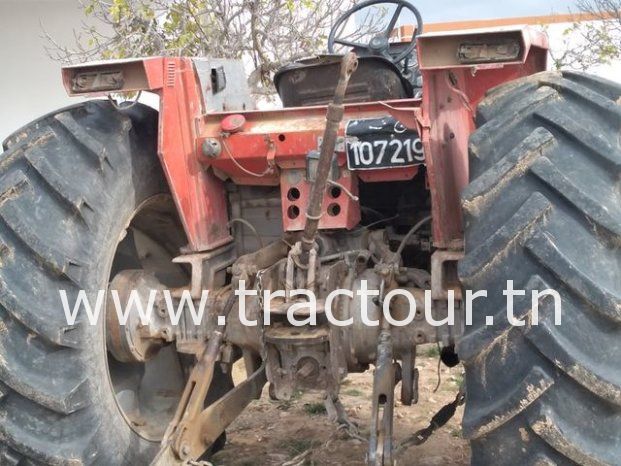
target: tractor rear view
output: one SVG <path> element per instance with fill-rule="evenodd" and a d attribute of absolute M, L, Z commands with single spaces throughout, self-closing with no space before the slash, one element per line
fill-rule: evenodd
<path fill-rule="evenodd" d="M 0 464 L 195 465 L 226 445 L 225 429 L 266 386 L 272 399 L 288 400 L 299 390 L 311 390 L 324 399 L 330 415 L 349 432 L 359 435 L 339 399 L 339 387 L 348 374 L 374 367 L 367 458 L 368 465 L 412 464 L 417 446 L 445 423 L 465 400 L 463 435 L 470 439 L 473 465 L 621 464 L 621 364 L 617 355 L 621 331 L 621 86 L 598 78 L 576 73 L 546 72 L 548 43 L 544 34 L 522 27 L 424 34 L 421 16 L 408 1 L 362 2 L 337 20 L 329 38 L 329 54 L 289 64 L 274 76 L 284 109 L 256 111 L 238 60 L 158 57 L 82 64 L 62 69 L 67 93 L 80 96 L 149 92 L 159 95 L 159 112 L 142 105 L 95 99 L 45 115 L 7 138 L 0 161 Z M 407 406 L 418 402 L 417 344 L 437 343 L 445 365 L 464 364 L 466 379 L 456 398 L 433 417 L 428 428 L 394 442 L 393 409 L 396 399 Z M 248 378 L 234 384 L 233 365 L 243 363 Z"/>

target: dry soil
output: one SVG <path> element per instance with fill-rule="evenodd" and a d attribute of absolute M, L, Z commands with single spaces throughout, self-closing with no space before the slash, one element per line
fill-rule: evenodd
<path fill-rule="evenodd" d="M 226 447 L 212 458 L 213 464 L 218 466 L 307 465 L 365 465 L 366 443 L 360 440 L 351 438 L 336 430 L 336 426 L 328 420 L 320 393 L 298 393 L 290 402 L 270 401 L 265 388 L 261 399 L 254 401 L 227 431 Z M 463 368 L 459 366 L 450 369 L 440 365 L 441 381 L 438 391 L 434 392 L 437 382 L 437 351 L 435 346 L 423 346 L 418 349 L 417 366 L 420 372 L 419 403 L 412 406 L 404 406 L 397 401 L 395 412 L 395 434 L 397 443 L 419 429 L 426 427 L 434 413 L 455 397 L 463 377 Z M 428 466 L 469 465 L 469 446 L 461 436 L 460 424 L 463 410 L 460 406 L 455 417 L 425 443 L 408 449 L 397 457 L 397 465 Z M 348 375 L 341 389 L 341 398 L 351 420 L 358 424 L 361 435 L 366 438 L 368 434 L 372 385 L 372 368 L 365 373 Z M 395 394 L 398 399 L 399 390 L 398 386 Z"/>

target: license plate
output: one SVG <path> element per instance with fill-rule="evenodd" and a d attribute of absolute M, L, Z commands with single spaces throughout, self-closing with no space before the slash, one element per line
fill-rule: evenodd
<path fill-rule="evenodd" d="M 366 170 L 407 167 L 424 164 L 425 160 L 423 151 L 422 142 L 417 132 L 408 129 L 398 121 L 393 118 L 384 118 L 353 120 L 348 121 L 346 127 L 346 151 L 349 170 Z"/>

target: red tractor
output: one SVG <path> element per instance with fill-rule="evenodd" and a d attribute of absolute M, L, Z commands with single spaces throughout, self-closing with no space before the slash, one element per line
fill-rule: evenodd
<path fill-rule="evenodd" d="M 548 39 L 539 31 L 518 27 L 425 34 L 419 12 L 405 0 L 370 0 L 355 7 L 338 20 L 329 38 L 330 54 L 290 64 L 274 76 L 284 109 L 256 111 L 238 61 L 205 58 L 158 57 L 89 63 L 62 69 L 67 93 L 80 96 L 149 92 L 159 95 L 159 112 L 143 105 L 93 99 L 49 114 L 14 133 L 5 141 L 0 170 L 0 464 L 193 465 L 225 444 L 225 428 L 269 384 L 270 397 L 288 400 L 296 390 L 318 390 L 339 422 L 353 429 L 338 398 L 340 382 L 350 373 L 375 368 L 367 463 L 387 466 L 395 461 L 391 419 L 396 395 L 405 405 L 417 402 L 416 346 L 438 342 L 445 365 L 464 364 L 466 380 L 455 401 L 436 415 L 423 437 L 442 425 L 465 398 L 463 433 L 471 442 L 473 465 L 621 464 L 621 299 L 621 86 L 595 77 L 570 72 L 546 72 Z M 363 11 L 391 11 L 382 27 L 364 30 Z M 93 323 L 82 312 L 72 321 L 65 309 L 88 302 L 102 317 Z M 155 312 L 144 322 L 132 302 L 136 296 L 147 303 L 152 295 Z M 399 15 L 408 14 L 418 22 L 411 37 L 403 37 Z M 515 323 L 508 312 L 507 283 L 523 290 L 515 299 Z M 233 385 L 230 368 L 242 359 L 247 380 Z M 313 323 L 304 307 L 313 298 L 317 307 Z M 197 325 L 191 311 L 203 306 L 205 314 Z M 562 326 L 553 321 L 558 303 L 562 304 Z M 123 323 L 114 306 L 131 309 Z M 267 303 L 265 291 L 285 290 Z M 535 290 L 557 290 L 557 294 L 532 295 Z M 338 44 L 354 51 L 335 55 Z M 166 308 L 180 310 L 175 323 Z"/>

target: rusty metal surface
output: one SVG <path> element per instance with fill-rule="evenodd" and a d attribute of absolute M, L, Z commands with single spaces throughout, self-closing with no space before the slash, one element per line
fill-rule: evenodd
<path fill-rule="evenodd" d="M 224 337 L 224 329 L 218 328 L 211 333 L 208 343 L 192 369 L 174 416 L 167 428 L 161 443 L 161 449 L 151 464 L 155 466 L 161 466 L 169 464 L 178 457 L 178 464 L 183 464 L 184 461 L 198 459 L 204 452 L 209 445 L 204 444 L 204 439 L 200 434 L 201 425 L 199 421 L 214 374 L 215 366 L 220 354 Z M 230 311 L 235 301 L 234 295 L 230 295 L 221 315 L 226 316 Z"/>
<path fill-rule="evenodd" d="M 545 68 L 545 45 L 539 36 L 522 34 L 524 55 L 519 63 L 472 67 L 431 63 L 425 48 L 438 38 L 423 36 L 419 52 L 423 69 L 423 99 L 344 104 L 348 80 L 355 67 L 355 56 L 345 56 L 332 105 L 265 111 L 247 110 L 242 94 L 234 105 L 221 94 L 224 82 L 211 82 L 211 64 L 184 58 L 154 58 L 68 67 L 63 72 L 65 84 L 73 94 L 103 79 L 106 86 L 121 85 L 123 90 L 149 90 L 160 95 L 159 156 L 189 242 L 178 262 L 190 264 L 193 279 L 187 288 L 196 301 L 206 287 L 216 295 L 208 308 L 209 321 L 194 335 L 195 353 L 201 355 L 192 371 L 174 417 L 165 434 L 155 465 L 179 464 L 199 458 L 269 379 L 276 397 L 290 398 L 297 387 L 324 390 L 335 400 L 339 383 L 349 370 L 360 371 L 376 363 L 369 461 L 374 465 L 392 461 L 392 411 L 395 381 L 399 373 L 393 361 L 401 359 L 402 401 L 407 404 L 416 399 L 415 344 L 440 341 L 446 346 L 453 345 L 459 329 L 436 328 L 423 319 L 424 287 L 430 281 L 435 318 L 447 315 L 448 290 L 460 291 L 451 272 L 463 249 L 460 193 L 468 181 L 468 139 L 474 127 L 473 114 L 479 99 L 493 86 Z M 427 163 L 420 170 L 428 182 L 434 246 L 438 248 L 431 258 L 431 274 L 402 266 L 402 257 L 391 250 L 387 231 L 341 234 L 342 242 L 329 237 L 335 230 L 354 229 L 361 219 L 357 200 L 359 179 L 368 182 L 408 180 L 419 173 L 419 167 L 386 168 L 359 174 L 346 168 L 343 119 L 382 117 L 390 115 L 421 135 Z M 299 231 L 235 261 L 224 179 L 238 184 L 279 188 L 284 231 Z M 318 292 L 321 318 L 325 318 L 325 295 L 338 287 L 354 291 L 355 299 L 339 301 L 337 312 L 341 320 L 353 318 L 353 325 L 342 329 L 324 323 L 315 328 L 287 326 L 284 317 L 293 300 L 290 295 L 274 305 L 274 325 L 266 329 L 260 324 L 266 310 L 261 291 L 283 289 L 300 286 Z M 205 409 L 205 403 L 217 363 L 230 365 L 239 349 L 254 371 L 245 381 Z M 129 359 L 145 359 L 168 339 L 148 327 L 141 335 L 123 334 L 112 321 L 111 348 Z M 413 295 L 417 310 L 409 326 L 391 328 L 382 314 L 383 297 L 398 284 Z M 257 327 L 242 326 L 231 290 L 242 280 L 260 295 L 247 300 L 247 318 L 259 321 Z M 392 319 L 403 320 L 410 312 L 409 300 L 396 296 L 389 305 Z M 358 296 L 364 279 L 370 289 L 382 290 L 379 299 Z M 360 309 L 364 303 L 377 327 L 362 321 Z M 219 314 L 229 318 L 225 327 L 214 322 Z M 313 168 L 309 153 L 321 150 Z M 256 202 L 258 210 L 273 206 Z M 226 112 L 232 104 L 240 109 Z"/>
<path fill-rule="evenodd" d="M 368 466 L 385 466 L 393 464 L 393 423 L 395 380 L 395 368 L 393 361 L 392 340 L 389 330 L 382 330 L 378 344 L 376 366 L 373 385 L 370 432 L 367 462 Z"/>
<path fill-rule="evenodd" d="M 294 169 L 305 169 L 307 153 L 319 148 L 325 125 L 326 106 L 278 109 L 266 111 L 251 111 L 243 112 L 246 122 L 244 129 L 226 137 L 223 153 L 204 162 L 236 183 L 244 185 L 275 186 L 279 184 L 279 170 Z M 419 129 L 418 123 L 421 103 L 420 99 L 405 99 L 396 101 L 349 104 L 344 104 L 344 120 L 374 118 L 379 118 L 391 115 L 398 119 L 407 126 Z M 221 121 L 232 113 L 219 113 L 205 116 L 203 129 L 199 136 L 198 147 L 204 140 L 214 138 L 222 141 Z M 382 170 L 378 170 L 387 180 L 394 179 L 395 174 L 401 174 L 399 179 L 410 179 L 413 175 L 413 167 L 405 167 Z M 278 170 L 268 172 L 259 177 L 250 175 L 241 170 L 237 164 L 250 171 L 262 173 L 267 165 L 268 154 Z M 337 145 L 338 164 L 342 167 L 346 165 L 344 147 Z M 345 125 L 340 125 L 337 133 L 340 138 L 344 137 Z M 226 150 L 235 157 L 236 164 Z"/>
<path fill-rule="evenodd" d="M 130 309 L 127 315 L 127 320 L 122 326 L 119 322 L 118 314 L 115 310 L 115 300 L 109 297 L 106 303 L 106 347 L 118 362 L 144 362 L 153 358 L 162 347 L 172 339 L 172 331 L 165 320 L 157 311 L 160 303 L 155 304 L 156 309 L 147 325 L 142 325 L 140 318 L 135 306 L 130 308 L 128 304 L 132 292 L 137 293 L 141 303 L 147 303 L 151 290 L 161 291 L 165 289 L 164 285 L 157 280 L 154 275 L 142 270 L 124 270 L 117 274 L 109 284 L 109 290 L 116 292 L 122 309 Z"/>
<path fill-rule="evenodd" d="M 527 47 L 521 61 L 514 64 L 496 64 L 492 66 L 480 66 L 422 67 L 423 83 L 423 122 L 421 136 L 426 156 L 427 168 L 432 204 L 434 246 L 453 250 L 461 247 L 463 231 L 460 194 L 469 181 L 468 152 L 468 139 L 474 128 L 474 110 L 487 91 L 497 85 L 545 70 L 547 65 L 547 43 L 541 34 L 525 32 L 525 37 L 530 37 L 533 47 Z M 431 41 L 446 34 L 419 37 L 419 43 L 426 40 Z M 419 51 L 419 60 L 424 60 L 425 49 L 424 45 Z"/>
<path fill-rule="evenodd" d="M 212 250 L 233 240 L 229 233 L 226 196 L 222 183 L 212 171 L 203 169 L 198 157 L 197 137 L 198 133 L 195 121 L 200 115 L 200 99 L 192 62 L 187 59 L 165 58 L 162 63 L 166 71 L 166 82 L 160 93 L 160 106 L 159 155 L 189 241 L 190 249 L 196 251 Z"/>
<path fill-rule="evenodd" d="M 267 345 L 267 373 L 273 395 L 276 399 L 287 400 L 292 397 L 296 389 L 313 390 L 322 390 L 336 393 L 340 379 L 339 375 L 338 366 L 334 366 L 330 357 L 330 331 L 327 326 L 319 327 L 308 327 L 304 328 L 285 326 L 281 327 L 271 327 L 266 330 L 265 338 Z"/>
<path fill-rule="evenodd" d="M 301 259 L 304 264 L 308 264 L 308 254 L 313 246 L 322 214 L 323 199 L 325 194 L 333 156 L 335 151 L 338 129 L 344 114 L 343 102 L 350 78 L 357 68 L 358 62 L 356 55 L 351 52 L 342 58 L 339 78 L 336 88 L 333 102 L 328 105 L 326 119 L 326 126 L 324 132 L 315 179 L 312 185 L 306 209 L 306 217 L 304 230 L 301 243 L 302 249 Z"/>
<path fill-rule="evenodd" d="M 233 242 L 217 249 L 207 252 L 185 254 L 174 258 L 172 263 L 185 264 L 189 264 L 191 271 L 191 279 L 189 290 L 192 298 L 197 299 L 201 299 L 201 294 L 204 289 L 214 290 L 225 285 L 226 277 L 226 269 L 235 262 L 235 248 Z M 177 297 L 184 290 L 176 290 Z"/>
<path fill-rule="evenodd" d="M 266 245 L 281 239 L 283 231 L 281 194 L 280 189 L 273 187 L 241 186 L 236 185 L 228 188 L 229 192 L 230 214 L 232 219 L 243 219 L 251 225 L 255 231 L 246 224 L 239 222 L 233 223 L 233 230 L 238 257 L 261 248 L 261 244 Z"/>
<path fill-rule="evenodd" d="M 201 95 L 202 109 L 203 114 L 216 111 L 222 111 L 251 110 L 255 108 L 255 103 L 252 97 L 246 79 L 239 79 L 246 74 L 241 60 L 213 58 L 192 58 Z M 219 72 L 224 76 L 224 88 L 220 90 L 216 88 L 215 77 Z"/>
<path fill-rule="evenodd" d="M 310 195 L 311 184 L 306 178 L 304 170 L 290 170 L 283 170 L 280 183 L 281 193 L 281 206 L 284 231 L 302 231 L 306 225 L 304 212 Z M 332 187 L 324 191 L 318 229 L 332 229 L 343 228 L 351 230 L 360 222 L 361 215 L 359 202 L 353 200 L 343 189 Z M 334 180 L 355 196 L 358 195 L 358 180 L 356 174 L 344 168 L 339 171 L 339 177 Z"/>
<path fill-rule="evenodd" d="M 81 70 L 123 69 L 124 75 L 124 91 L 149 91 L 160 95 L 160 110 L 158 144 L 158 153 L 189 242 L 189 250 L 202 251 L 214 249 L 232 241 L 229 231 L 225 191 L 221 180 L 217 178 L 211 170 L 205 170 L 199 160 L 200 146 L 196 144 L 200 133 L 199 121 L 202 114 L 202 104 L 201 87 L 197 79 L 192 58 L 154 57 L 150 58 L 118 61 L 106 61 L 63 68 L 63 82 L 70 96 L 76 94 L 71 90 L 73 76 Z"/>
<path fill-rule="evenodd" d="M 486 41 L 502 42 L 504 40 L 513 40 L 520 45 L 520 54 L 513 60 L 504 60 L 502 66 L 524 65 L 533 51 L 534 55 L 543 52 L 547 57 L 548 41 L 546 34 L 538 29 L 527 26 L 511 26 L 505 27 L 484 28 L 425 33 L 418 37 L 418 47 L 419 61 L 421 70 L 442 69 L 471 68 L 475 70 L 490 68 L 487 64 L 476 65 L 460 63 L 456 52 L 460 43 L 471 41 L 481 42 Z M 492 69 L 499 69 L 503 67 L 491 66 Z"/>
<path fill-rule="evenodd" d="M 227 138 L 223 153 L 209 161 L 204 170 L 199 148 L 206 138 L 222 139 L 220 121 L 230 114 L 225 112 L 202 114 L 202 86 L 196 76 L 194 63 L 190 59 L 154 57 L 154 58 L 84 64 L 63 69 L 63 79 L 68 92 L 73 95 L 72 80 L 79 71 L 123 69 L 126 90 L 149 90 L 160 95 L 159 153 L 192 250 L 199 251 L 214 249 L 231 240 L 227 224 L 225 193 L 221 181 L 213 172 L 229 177 L 238 184 L 261 185 L 279 185 L 280 179 L 279 170 L 273 169 L 258 177 L 248 176 L 225 153 L 228 149 L 238 164 L 249 170 L 263 172 L 269 162 L 280 169 L 304 168 L 306 155 L 317 147 L 324 125 L 325 107 L 305 107 L 271 111 L 242 111 L 247 122 L 244 129 Z M 347 118 L 391 115 L 407 126 L 420 131 L 427 157 L 427 169 L 432 201 L 434 244 L 442 248 L 451 248 L 462 236 L 462 225 L 458 194 L 468 180 L 467 157 L 467 139 L 473 128 L 472 110 L 488 89 L 501 83 L 545 69 L 547 44 L 544 37 L 529 30 L 519 29 L 525 45 L 524 58 L 517 64 L 497 64 L 493 67 L 452 67 L 448 69 L 423 66 L 423 101 L 411 99 L 345 105 L 344 112 Z M 413 168 L 379 170 L 373 174 L 364 174 L 368 181 L 404 179 L 413 176 Z M 439 39 L 439 35 L 423 35 L 419 40 L 419 61 L 425 65 L 425 45 Z M 447 75 L 450 71 L 454 84 L 447 85 Z M 337 133 L 342 137 L 344 129 L 340 127 Z M 345 161 L 341 153 L 341 167 Z"/>
<path fill-rule="evenodd" d="M 201 443 L 206 447 L 213 443 L 230 423 L 239 415 L 252 400 L 260 397 L 263 388 L 267 380 L 265 373 L 265 366 L 261 365 L 255 372 L 220 399 L 210 405 L 200 414 L 196 431 L 195 443 Z"/>
<path fill-rule="evenodd" d="M 286 257 L 289 250 L 289 246 L 286 241 L 279 240 L 253 252 L 245 255 L 236 260 L 232 268 L 232 272 L 235 281 L 244 280 L 247 284 L 251 284 L 254 280 L 254 278 L 261 269 L 265 269 L 276 263 L 277 261 Z"/>
<path fill-rule="evenodd" d="M 416 346 L 414 346 L 408 351 L 402 352 L 401 358 L 401 385 L 400 400 L 403 405 L 409 406 L 418 402 L 418 370 L 415 366 L 416 354 Z"/>
<path fill-rule="evenodd" d="M 431 289 L 432 299 L 437 300 L 444 300 L 448 299 L 448 291 L 452 290 L 457 301 L 462 299 L 461 285 L 457 278 L 456 269 L 458 261 L 462 259 L 464 255 L 463 251 L 450 251 L 436 250 L 431 257 Z"/>

